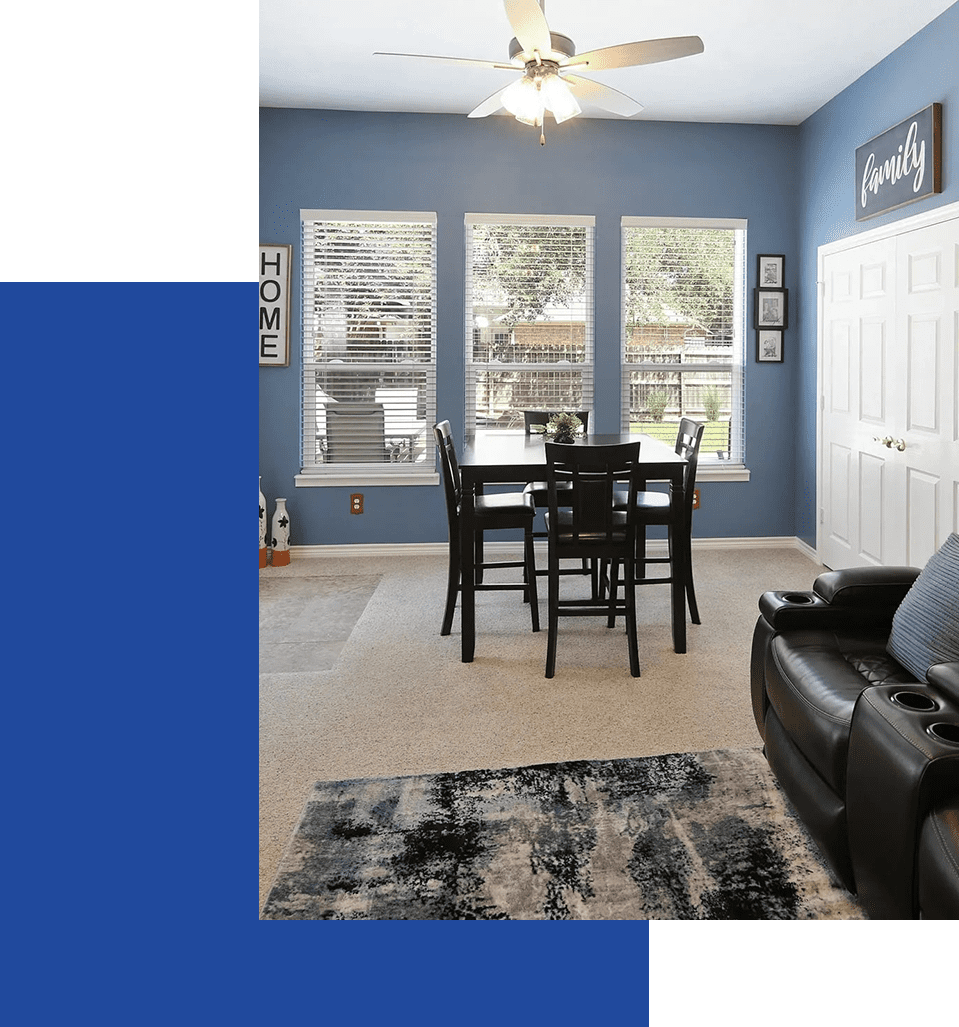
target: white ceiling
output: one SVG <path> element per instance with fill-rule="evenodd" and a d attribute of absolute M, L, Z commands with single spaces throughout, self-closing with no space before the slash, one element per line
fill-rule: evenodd
<path fill-rule="evenodd" d="M 544 9 L 551 30 L 571 37 L 579 53 L 630 41 L 697 34 L 704 42 L 704 53 L 666 63 L 586 74 L 638 100 L 645 108 L 634 120 L 784 124 L 800 123 L 946 9 L 954 0 L 546 0 Z M 512 72 L 406 58 L 373 56 L 376 50 L 506 62 L 512 33 L 501 0 L 260 0 L 260 106 L 465 114 L 518 76 Z M 598 109 L 584 107 L 584 117 L 617 117 Z"/>

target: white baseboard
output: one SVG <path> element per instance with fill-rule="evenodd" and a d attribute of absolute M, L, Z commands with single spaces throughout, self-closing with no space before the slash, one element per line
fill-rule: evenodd
<path fill-rule="evenodd" d="M 445 556 L 448 551 L 448 544 L 444 542 L 428 543 L 390 544 L 363 544 L 291 546 L 291 556 L 299 558 L 354 557 Z M 794 535 L 769 537 L 713 538 L 693 538 L 692 545 L 694 550 L 754 549 L 795 548 L 816 562 L 820 562 L 814 549 Z M 521 543 L 517 542 L 488 542 L 484 550 L 491 556 L 498 557 L 521 552 Z M 666 550 L 666 540 L 649 540 L 650 552 L 659 549 Z M 537 549 L 545 548 L 545 543 L 537 541 Z"/>

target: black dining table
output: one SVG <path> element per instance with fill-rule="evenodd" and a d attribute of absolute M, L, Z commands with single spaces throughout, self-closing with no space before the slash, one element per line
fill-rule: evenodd
<path fill-rule="evenodd" d="M 546 479 L 545 435 L 500 430 L 477 433 L 467 437 L 459 466 L 462 486 L 461 517 L 461 588 L 462 662 L 473 662 L 476 641 L 475 602 L 474 508 L 476 494 L 487 484 L 524 484 Z M 646 481 L 669 481 L 670 489 L 672 512 L 678 524 L 684 520 L 684 473 L 687 461 L 668 444 L 644 434 L 617 433 L 613 434 L 593 434 L 580 437 L 571 445 L 581 446 L 617 444 L 640 440 L 639 457 Z M 671 597 L 673 647 L 676 653 L 686 653 L 685 551 L 683 546 L 674 546 Z"/>

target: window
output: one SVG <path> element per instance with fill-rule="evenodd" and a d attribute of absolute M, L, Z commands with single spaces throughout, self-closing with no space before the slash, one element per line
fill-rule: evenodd
<path fill-rule="evenodd" d="M 622 222 L 623 310 L 623 430 L 639 431 L 674 442 L 680 417 L 687 416 L 705 423 L 700 466 L 743 466 L 745 243 L 745 220 L 706 220 L 624 217 Z"/>
<path fill-rule="evenodd" d="M 436 480 L 431 427 L 435 420 L 436 311 L 435 214 L 301 210 L 303 371 L 302 384 L 302 472 L 296 485 L 384 483 Z"/>
<path fill-rule="evenodd" d="M 593 396 L 593 217 L 467 214 L 466 219 L 466 431 L 489 428 L 522 429 L 524 409 L 592 410 Z"/>

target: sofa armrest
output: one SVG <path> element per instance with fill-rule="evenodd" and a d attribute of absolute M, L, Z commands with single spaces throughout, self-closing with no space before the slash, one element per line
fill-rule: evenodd
<path fill-rule="evenodd" d="M 868 628 L 880 632 L 890 630 L 894 613 L 919 574 L 919 569 L 907 567 L 868 567 L 825 572 L 817 578 L 811 591 L 768 591 L 761 596 L 759 606 L 762 617 L 775 631 L 857 628 Z"/>
<path fill-rule="evenodd" d="M 882 616 L 887 614 L 891 617 L 921 572 L 918 568 L 900 566 L 850 568 L 826 572 L 820 575 L 813 584 L 813 591 L 832 606 L 854 607 L 858 609 L 869 607 Z"/>
<path fill-rule="evenodd" d="M 950 662 L 946 663 L 934 664 L 927 669 L 927 683 L 955 702 L 959 704 L 959 662 Z"/>

